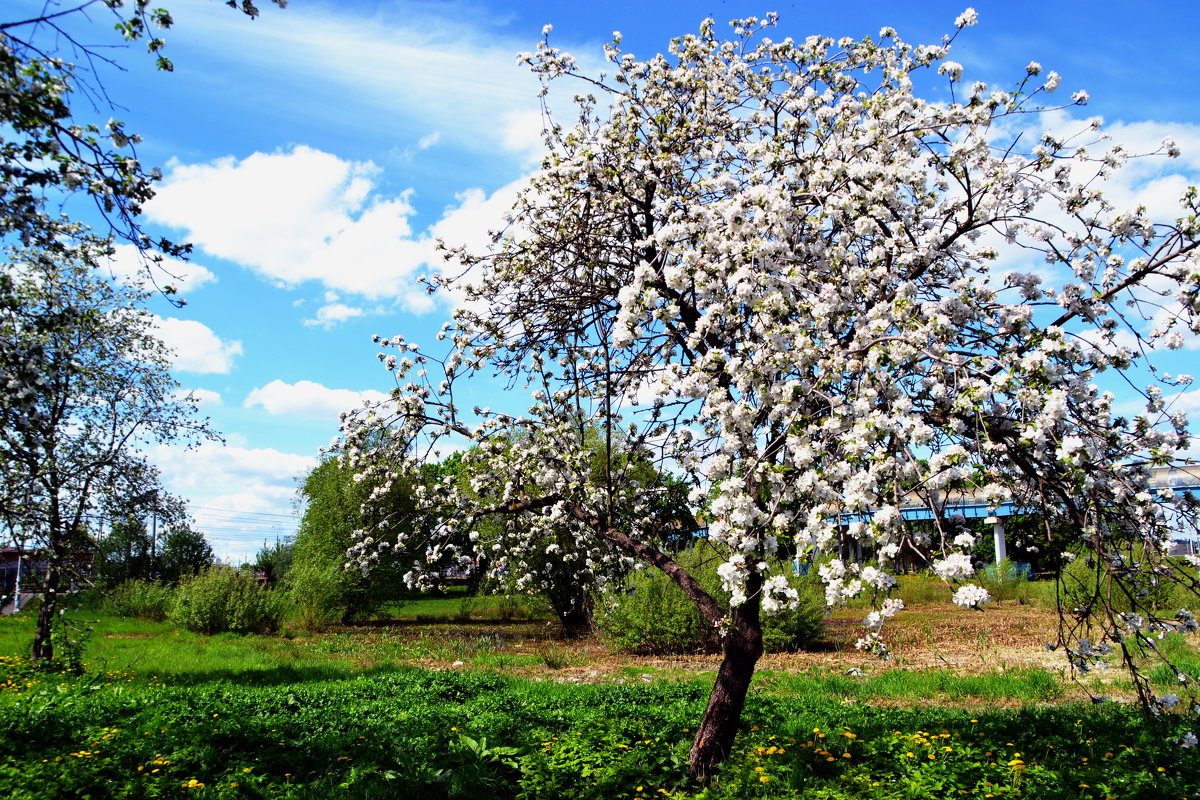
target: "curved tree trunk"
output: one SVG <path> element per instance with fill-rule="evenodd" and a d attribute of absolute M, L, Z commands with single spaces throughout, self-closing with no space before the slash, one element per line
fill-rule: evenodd
<path fill-rule="evenodd" d="M 759 617 L 758 598 L 754 597 L 732 614 L 733 629 L 727 633 L 723 647 L 724 656 L 704 715 L 690 751 L 689 760 L 690 774 L 695 781 L 705 785 L 712 779 L 720 765 L 730 754 L 756 664 L 763 651 L 761 622 Z"/>

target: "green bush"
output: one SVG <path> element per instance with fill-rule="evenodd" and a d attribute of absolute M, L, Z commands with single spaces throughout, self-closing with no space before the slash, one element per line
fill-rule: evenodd
<path fill-rule="evenodd" d="M 622 653 L 648 654 L 716 652 L 720 649 L 719 631 L 709 626 L 689 598 L 664 574 L 657 570 L 647 569 L 633 572 L 621 590 L 608 595 L 596 615 L 596 624 Z M 797 609 L 772 616 L 764 616 L 764 647 L 767 652 L 792 652 L 811 648 L 821 641 L 824 631 L 824 606 L 810 582 L 795 577 L 791 584 L 799 591 L 800 601 Z M 715 551 L 707 545 L 699 545 L 677 556 L 677 560 L 697 578 L 705 589 L 720 601 L 728 602 L 728 595 L 722 591 L 716 569 L 722 561 Z"/>
<path fill-rule="evenodd" d="M 988 591 L 994 601 L 998 602 L 1012 600 L 1017 600 L 1023 604 L 1029 599 L 1029 581 L 1027 575 L 1015 562 L 1006 559 L 1001 565 L 992 564 L 985 567 L 977 573 L 978 582 Z"/>
<path fill-rule="evenodd" d="M 1175 580 L 1162 580 L 1156 576 L 1135 580 L 1127 573 L 1105 572 L 1092 555 L 1085 551 L 1064 568 L 1061 576 L 1062 592 L 1069 607 L 1110 605 L 1115 612 L 1167 612 L 1183 608 L 1195 608 L 1197 600 L 1196 595 Z M 1139 553 L 1129 555 L 1129 560 L 1137 560 Z"/>
<path fill-rule="evenodd" d="M 173 623 L 190 631 L 209 635 L 223 632 L 242 633 L 269 633 L 278 630 L 284 607 L 283 596 L 260 585 L 253 575 L 226 567 L 219 566 L 209 568 L 192 578 L 184 580 L 176 591 L 175 602 L 168 617 Z"/>
<path fill-rule="evenodd" d="M 173 598 L 172 590 L 168 586 L 154 582 L 135 580 L 129 580 L 120 584 L 111 591 L 107 599 L 107 603 L 111 609 L 122 616 L 154 621 L 162 621 L 167 619 Z"/>

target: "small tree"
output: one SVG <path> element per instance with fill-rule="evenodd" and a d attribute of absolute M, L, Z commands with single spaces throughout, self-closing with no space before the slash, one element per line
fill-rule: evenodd
<path fill-rule="evenodd" d="M 325 459 L 304 476 L 299 487 L 298 502 L 303 505 L 303 515 L 291 549 L 291 560 L 285 582 L 308 622 L 314 624 L 328 619 L 339 620 L 345 624 L 369 614 L 404 590 L 403 581 L 395 563 L 396 552 L 384 554 L 369 572 L 346 570 L 346 553 L 355 540 L 355 531 L 376 526 L 378 517 L 387 516 L 391 526 L 413 525 L 413 505 L 408 480 L 392 481 L 382 487 L 355 479 L 354 473 L 335 459 Z M 364 518 L 363 505 L 372 495 L 379 510 Z M 387 530 L 378 530 L 376 535 L 387 536 Z"/>
<path fill-rule="evenodd" d="M 385 482 L 398 459 L 427 451 L 431 440 L 462 435 L 489 459 L 467 493 L 448 485 L 421 498 L 436 521 L 432 559 L 487 518 L 520 516 L 530 544 L 570 520 L 581 570 L 607 572 L 638 559 L 665 572 L 721 634 L 724 658 L 689 756 L 694 777 L 707 780 L 729 752 L 762 643 L 762 618 L 796 602 L 785 576 L 769 570 L 782 541 L 828 553 L 846 535 L 879 553 L 882 569 L 831 560 L 821 569 L 830 606 L 866 593 L 877 603 L 859 645 L 883 653 L 882 623 L 899 609 L 889 568 L 907 534 L 902 509 L 961 484 L 986 503 L 1014 502 L 1039 513 L 1065 550 L 1086 550 L 1093 566 L 1094 601 L 1063 609 L 1060 641 L 1078 670 L 1119 651 L 1147 705 L 1163 707 L 1134 659 L 1166 630 L 1196 630 L 1189 612 L 1161 613 L 1144 600 L 1153 584 L 1171 580 L 1196 593 L 1195 567 L 1164 559 L 1166 498 L 1150 489 L 1149 467 L 1170 462 L 1189 440 L 1184 415 L 1165 413 L 1161 384 L 1148 387 L 1144 413 L 1122 417 L 1095 383 L 1103 372 L 1137 384 L 1142 350 L 1179 345 L 1182 332 L 1198 330 L 1197 191 L 1188 189 L 1177 221 L 1151 221 L 1143 209 L 1115 209 L 1100 190 L 1129 154 L 1104 145 L 1092 127 L 1072 139 L 1015 135 L 1060 81 L 1034 63 L 1010 89 L 961 82 L 962 66 L 948 59 L 952 41 L 915 48 L 885 28 L 878 39 L 757 40 L 762 23 L 738 21 L 731 42 L 716 37 L 711 21 L 646 62 L 608 46 L 612 75 L 583 76 L 572 58 L 544 42 L 526 60 L 548 85 L 567 75 L 587 81 L 574 126 L 546 122 L 547 156 L 488 253 L 449 252 L 470 270 L 459 288 L 470 302 L 457 311 L 444 358 L 397 338 L 383 342 L 402 351 L 386 360 L 399 382 L 391 402 L 362 411 L 345 426 L 345 457 L 366 480 Z M 724 555 L 718 573 L 730 600 L 722 604 L 657 543 L 660 533 L 645 514 L 660 492 L 617 465 L 616 433 L 686 477 L 696 501 L 710 496 L 707 540 Z M 943 518 L 931 567 L 956 589 L 954 603 L 976 609 L 989 599 L 970 579 L 972 534 L 949 530 Z M 499 374 L 534 393 L 527 415 L 459 407 L 463 378 Z M 914 83 L 936 73 L 949 84 L 949 99 L 932 103 L 914 94 Z M 1041 266 L 1002 274 L 993 267 L 1002 248 Z M 595 473 L 586 430 L 603 430 L 604 469 Z M 376 542 L 367 531 L 354 553 L 368 567 Z M 1050 267 L 1073 276 L 1052 287 L 1036 272 Z M 376 447 L 355 448 L 368 435 Z"/>
<path fill-rule="evenodd" d="M 170 583 L 177 583 L 214 565 L 215 561 L 215 554 L 203 534 L 185 523 L 177 523 L 167 529 L 162 541 L 159 558 L 159 578 Z"/>
<path fill-rule="evenodd" d="M 48 564 L 33 649 L 34 660 L 53 659 L 50 625 L 59 607 L 59 598 L 87 554 L 96 548 L 90 519 L 114 499 L 104 490 L 123 486 L 124 497 L 144 495 L 147 485 L 130 486 L 131 477 L 155 475 L 139 456 L 138 448 L 150 442 L 191 441 L 214 437 L 206 422 L 196 418 L 194 400 L 177 396 L 178 385 L 171 376 L 169 352 L 154 335 L 151 315 L 142 307 L 146 293 L 106 280 L 97 270 L 97 258 L 105 252 L 105 244 L 85 237 L 69 257 L 37 250 L 11 251 L 0 273 L 0 383 L 24 388 L 17 392 L 0 391 L 0 461 L 4 468 L 4 494 L 0 499 L 13 538 L 35 544 Z"/>
<path fill-rule="evenodd" d="M 483 568 L 508 591 L 542 596 L 560 621 L 563 636 L 571 638 L 591 632 L 594 596 L 615 574 L 586 566 L 587 552 L 576 547 L 580 539 L 579 521 L 565 517 L 558 524 L 539 526 L 534 532 L 524 529 L 529 521 L 523 514 L 478 520 L 474 539 L 485 547 L 461 547 L 469 542 L 439 542 L 446 554 L 461 558 L 460 552 L 473 553 L 475 566 Z M 651 490 L 655 501 L 637 508 L 615 509 L 622 523 L 628 522 L 626 515 L 640 514 L 644 525 L 659 532 L 656 544 L 672 551 L 688 547 L 698 525 L 687 504 L 687 487 L 675 478 L 661 473 L 646 454 L 629 448 L 622 435 L 582 423 L 579 430 L 589 454 L 590 479 L 601 484 L 612 469 L 628 475 L 628 479 Z M 484 488 L 491 482 L 493 457 L 485 449 L 475 448 L 445 460 L 439 468 L 457 470 L 456 488 L 461 492 L 475 493 L 476 477 L 482 476 Z M 418 550 L 419 561 L 427 557 L 419 541 L 409 535 L 407 546 Z M 520 431 L 506 447 L 528 447 Z M 422 571 L 418 562 L 416 572 Z"/>

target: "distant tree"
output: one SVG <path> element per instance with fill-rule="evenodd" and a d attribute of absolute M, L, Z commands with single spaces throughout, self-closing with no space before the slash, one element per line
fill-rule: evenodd
<path fill-rule="evenodd" d="M 10 250 L 0 272 L 0 385 L 23 387 L 15 391 L 0 391 L 0 460 L 5 472 L 0 507 L 14 537 L 33 543 L 49 565 L 41 589 L 43 597 L 32 651 L 36 661 L 53 659 L 50 627 L 79 551 L 96 547 L 92 519 L 112 501 L 116 486 L 126 500 L 156 488 L 132 477 L 156 475 L 146 464 L 138 449 L 150 442 L 193 442 L 215 436 L 205 420 L 197 419 L 194 399 L 179 396 L 168 349 L 155 337 L 152 315 L 142 307 L 147 293 L 103 278 L 96 265 L 107 245 L 85 237 L 69 255 L 33 250 Z"/>
<path fill-rule="evenodd" d="M 167 529 L 161 540 L 158 558 L 158 577 L 174 585 L 183 579 L 196 575 L 215 564 L 214 552 L 202 533 L 185 524 L 177 524 Z"/>
<path fill-rule="evenodd" d="M 517 518 L 530 548 L 569 523 L 579 570 L 610 571 L 636 559 L 667 574 L 722 636 L 723 659 L 689 756 L 693 776 L 706 782 L 729 754 L 763 643 L 763 616 L 795 606 L 799 597 L 776 565 L 782 541 L 829 553 L 844 534 L 876 549 L 882 564 L 863 567 L 834 558 L 820 569 L 830 606 L 864 595 L 874 603 L 860 645 L 885 654 L 884 623 L 903 606 L 890 592 L 912 487 L 933 491 L 978 474 L 972 491 L 990 505 L 1013 501 L 1048 518 L 1090 562 L 1091 599 L 1062 605 L 1059 638 L 1073 668 L 1084 671 L 1111 653 L 1122 657 L 1145 704 L 1158 711 L 1196 692 L 1188 676 L 1163 699 L 1139 666 L 1164 633 L 1198 628 L 1191 611 L 1162 612 L 1145 598 L 1166 581 L 1196 594 L 1195 566 L 1163 557 L 1171 499 L 1151 490 L 1150 466 L 1175 462 L 1190 442 L 1185 415 L 1165 411 L 1164 391 L 1181 382 L 1140 369 L 1143 352 L 1179 346 L 1200 327 L 1200 192 L 1185 190 L 1175 220 L 1152 220 L 1144 208 L 1120 208 L 1104 191 L 1106 178 L 1130 158 L 1083 126 L 1079 136 L 1023 135 L 1060 79 L 1034 62 L 1008 88 L 962 82 L 963 66 L 948 59 L 955 35 L 931 46 L 912 46 L 890 29 L 861 40 L 769 38 L 752 18 L 723 41 L 710 20 L 658 56 L 641 61 L 609 44 L 609 72 L 585 75 L 575 59 L 544 41 L 526 60 L 549 86 L 570 75 L 583 87 L 573 125 L 546 122 L 547 156 L 485 252 L 449 251 L 465 270 L 447 353 L 392 337 L 393 395 L 350 418 L 344 428 L 346 465 L 377 486 L 438 446 L 476 446 L 488 460 L 467 493 L 452 486 L 422 496 L 431 556 L 480 531 L 481 520 Z M 707 539 L 724 560 L 717 570 L 729 601 L 716 598 L 659 543 L 643 512 L 661 490 L 618 466 L 616 434 L 687 480 L 697 500 L 710 496 Z M 951 537 L 930 564 L 964 609 L 983 606 L 989 594 L 972 580 L 972 534 Z M 529 412 L 463 407 L 460 400 L 497 375 L 502 386 L 530 388 Z M 1143 412 L 1123 415 L 1097 384 L 1101 373 L 1132 386 L 1147 380 Z M 383 538 L 367 528 L 354 553 L 368 569 Z M 594 472 L 587 426 L 602 428 L 605 470 Z M 927 80 L 945 80 L 948 92 L 928 101 L 913 90 Z M 1009 273 L 995 267 L 1001 251 L 1032 265 Z M 1179 153 L 1167 140 L 1158 154 Z"/>
<path fill-rule="evenodd" d="M 157 571 L 152 552 L 153 543 L 149 529 L 144 521 L 129 517 L 113 521 L 107 534 L 96 543 L 95 575 L 97 582 L 104 586 L 112 587 L 129 580 L 151 580 Z"/>
<path fill-rule="evenodd" d="M 294 553 L 294 539 L 277 540 L 274 544 L 264 543 L 257 553 L 255 559 L 250 568 L 259 571 L 265 578 L 267 582 L 273 585 L 280 581 L 285 580 L 292 564 Z"/>

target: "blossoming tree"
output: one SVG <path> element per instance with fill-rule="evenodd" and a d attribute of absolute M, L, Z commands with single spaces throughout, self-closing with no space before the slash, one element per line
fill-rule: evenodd
<path fill-rule="evenodd" d="M 155 512 L 162 506 L 157 470 L 145 462 L 144 449 L 155 442 L 193 443 L 216 437 L 205 420 L 196 417 L 196 399 L 182 396 L 170 372 L 170 351 L 155 337 L 153 316 L 143 307 L 148 293 L 104 278 L 97 265 L 109 254 L 110 243 L 77 232 L 77 245 L 69 252 L 11 249 L 4 251 L 0 265 L 0 398 L 0 519 L 6 537 L 21 545 L 31 545 L 46 569 L 37 579 L 41 600 L 33 645 L 33 660 L 48 663 L 54 659 L 52 626 L 71 581 L 89 579 L 86 556 L 96 551 L 95 523 L 98 512 L 142 508 L 153 495 Z"/>
<path fill-rule="evenodd" d="M 1144 412 L 1120 417 L 1098 380 L 1179 380 L 1144 370 L 1145 354 L 1198 329 L 1197 194 L 1188 189 L 1176 221 L 1151 221 L 1143 209 L 1114 208 L 1100 190 L 1128 156 L 1091 127 L 1074 137 L 1020 138 L 1060 79 L 1032 63 L 1009 89 L 962 82 L 962 67 L 947 59 L 955 35 L 934 46 L 912 46 L 885 27 L 877 39 L 770 40 L 771 18 L 736 22 L 733 40 L 719 39 L 710 20 L 649 61 L 607 47 L 612 74 L 587 76 L 547 39 L 524 59 L 548 86 L 568 75 L 587 85 L 572 126 L 546 119 L 547 155 L 488 252 L 446 251 L 465 271 L 451 283 L 465 298 L 444 334 L 451 344 L 445 356 L 395 337 L 381 355 L 398 382 L 391 400 L 347 417 L 340 446 L 344 458 L 381 487 L 399 452 L 414 463 L 445 437 L 463 437 L 481 463 L 469 493 L 448 485 L 422 495 L 423 508 L 438 521 L 411 578 L 445 559 L 507 550 L 506 567 L 521 571 L 541 529 L 570 527 L 574 568 L 594 576 L 640 561 L 666 572 L 722 634 L 724 659 L 691 752 L 692 773 L 705 780 L 728 754 L 762 643 L 761 618 L 796 601 L 784 575 L 771 568 L 781 545 L 828 554 L 847 536 L 874 549 L 876 567 L 826 559 L 820 571 L 831 607 L 865 594 L 875 600 L 859 646 L 884 653 L 883 624 L 903 606 L 888 595 L 906 524 L 902 510 L 958 489 L 991 506 L 1009 502 L 1041 516 L 1053 546 L 1094 566 L 1086 595 L 1061 613 L 1060 642 L 1079 669 L 1117 650 L 1128 665 L 1164 631 L 1196 629 L 1189 613 L 1160 610 L 1147 598 L 1166 581 L 1197 591 L 1195 566 L 1165 558 L 1167 496 L 1151 491 L 1149 469 L 1167 464 L 1188 444 L 1187 419 L 1168 410 L 1159 384 L 1144 389 Z M 648 513 L 660 488 L 638 482 L 611 457 L 619 440 L 692 484 L 694 500 L 710 495 L 708 539 L 726 555 L 719 573 L 733 600 L 724 607 L 673 559 Z M 973 535 L 944 517 L 923 543 L 959 606 L 982 607 L 989 593 L 971 580 Z M 528 413 L 460 407 L 465 379 L 498 375 L 532 393 Z M 950 100 L 932 103 L 913 93 L 922 74 L 949 83 Z M 351 561 L 366 568 L 387 543 L 363 530 Z M 605 432 L 609 460 L 594 470 L 585 436 L 594 426 Z M 482 519 L 508 520 L 506 534 L 480 535 Z M 1166 705 L 1135 670 L 1136 685 L 1148 704 Z M 1022 273 L 995 267 L 1023 255 Z M 970 10 L 956 21 L 959 30 L 975 21 Z"/>

